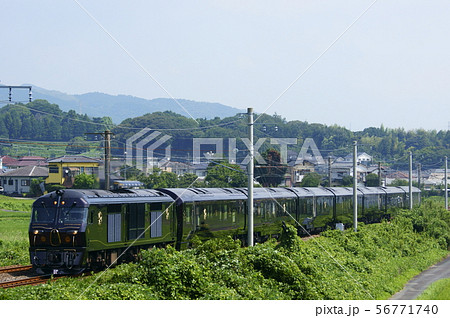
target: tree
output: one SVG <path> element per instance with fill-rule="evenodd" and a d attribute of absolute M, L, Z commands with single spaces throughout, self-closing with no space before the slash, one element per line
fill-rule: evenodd
<path fill-rule="evenodd" d="M 94 177 L 95 176 L 84 174 L 86 173 L 83 173 L 75 177 L 74 181 L 73 186 L 72 188 L 77 189 L 93 189 L 98 187 L 98 185 Z"/>
<path fill-rule="evenodd" d="M 343 175 L 342 181 L 342 185 L 348 187 L 348 186 L 352 186 L 353 184 L 353 176 L 349 175 L 345 175 L 344 177 Z"/>
<path fill-rule="evenodd" d="M 245 172 L 237 165 L 233 164 L 223 161 L 216 161 L 209 164 L 207 170 L 207 175 L 205 179 L 208 187 L 242 187 L 246 186 L 247 182 L 247 178 Z"/>
<path fill-rule="evenodd" d="M 395 181 L 394 179 L 390 185 L 393 186 L 408 186 L 409 184 L 408 180 L 400 179 L 395 179 Z"/>
<path fill-rule="evenodd" d="M 161 171 L 163 172 L 155 172 L 147 176 L 141 176 L 137 179 L 144 183 L 145 187 L 150 189 L 163 188 L 174 188 L 178 187 L 178 178 L 176 174 L 171 172 Z"/>
<path fill-rule="evenodd" d="M 43 193 L 40 184 L 45 181 L 44 180 L 43 178 L 37 178 L 39 179 L 34 179 L 31 181 L 30 188 L 30 194 L 35 197 L 37 197 L 43 195 Z"/>
<path fill-rule="evenodd" d="M 379 178 L 377 174 L 371 173 L 366 176 L 366 186 L 369 187 L 376 187 L 380 186 L 379 182 Z"/>
<path fill-rule="evenodd" d="M 139 180 L 140 177 L 144 175 L 143 174 L 142 171 L 134 167 L 126 165 L 122 165 L 119 169 L 120 176 L 123 177 L 127 180 Z M 157 167 L 154 167 L 154 171 L 156 168 Z M 159 167 L 158 170 L 159 172 Z"/>
<path fill-rule="evenodd" d="M 262 156 L 268 164 L 260 165 L 255 168 L 255 175 L 260 183 L 265 187 L 276 187 L 284 180 L 284 176 L 287 169 L 286 165 L 281 164 L 281 155 L 277 150 L 273 149 L 269 149 L 263 153 Z"/>
<path fill-rule="evenodd" d="M 68 146 L 67 146 L 65 150 L 67 153 L 78 154 L 89 151 L 90 146 L 88 142 L 82 137 L 74 137 L 70 142 Z"/>
<path fill-rule="evenodd" d="M 321 175 L 315 172 L 313 172 L 304 176 L 300 185 L 302 187 L 317 187 L 319 186 L 322 179 Z"/>
<path fill-rule="evenodd" d="M 196 181 L 198 178 L 196 174 L 190 173 L 186 173 L 178 178 L 178 187 L 185 188 L 192 186 L 196 187 L 197 186 L 197 182 Z"/>

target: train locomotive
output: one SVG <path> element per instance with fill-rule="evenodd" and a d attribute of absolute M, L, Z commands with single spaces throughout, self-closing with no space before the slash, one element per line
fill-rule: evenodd
<path fill-rule="evenodd" d="M 31 220 L 29 228 L 30 262 L 37 271 L 56 274 L 71 274 L 138 259 L 140 250 L 171 245 L 179 250 L 190 247 L 194 237 L 204 240 L 230 235 L 246 244 L 247 232 L 247 188 L 182 188 L 176 189 L 120 189 L 111 191 L 103 190 L 59 190 L 40 197 L 33 204 Z M 254 188 L 254 228 L 255 242 L 262 242 L 281 233 L 282 222 L 294 224 L 299 229 L 299 234 L 319 232 L 340 223 L 347 226 L 353 222 L 352 188 Z M 392 208 L 409 207 L 408 187 L 383 187 L 367 188 L 358 188 L 358 220 L 364 222 L 378 222 L 384 218 L 389 218 Z M 413 188 L 413 205 L 420 205 L 420 189 Z"/>

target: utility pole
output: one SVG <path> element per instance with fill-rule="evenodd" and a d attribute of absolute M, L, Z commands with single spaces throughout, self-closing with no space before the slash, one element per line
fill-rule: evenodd
<path fill-rule="evenodd" d="M 104 130 L 106 131 L 102 133 L 101 132 L 95 133 L 86 133 L 84 134 L 95 135 L 101 135 L 104 139 L 105 160 L 105 165 L 104 163 L 105 171 L 105 190 L 109 190 L 110 188 L 110 171 L 111 151 L 111 135 L 115 135 L 110 131 L 108 130 Z"/>
<path fill-rule="evenodd" d="M 110 170 L 111 150 L 111 135 L 112 133 L 108 130 L 106 130 L 103 135 L 103 136 L 105 140 L 105 189 L 108 190 L 110 189 Z"/>
<path fill-rule="evenodd" d="M 421 163 L 419 163 L 417 164 L 418 174 L 418 187 L 420 190 L 421 182 Z"/>
<path fill-rule="evenodd" d="M 357 232 L 357 213 L 358 209 L 357 188 L 357 141 L 354 141 L 353 146 L 353 215 L 354 231 Z"/>
<path fill-rule="evenodd" d="M 248 203 L 247 201 L 248 209 L 248 246 L 253 246 L 254 242 L 253 241 L 253 212 L 254 208 L 253 197 L 253 190 L 254 168 L 254 145 L 253 130 L 254 126 L 253 117 L 253 108 L 248 108 L 248 125 L 249 129 L 250 151 L 250 159 L 248 165 Z"/>
<path fill-rule="evenodd" d="M 331 158 L 329 155 L 328 160 L 328 186 L 331 187 L 332 185 L 332 179 L 331 164 Z"/>
<path fill-rule="evenodd" d="M 381 162 L 378 162 L 378 186 L 382 186 L 382 179 L 381 166 Z"/>
<path fill-rule="evenodd" d="M 448 184 L 448 180 L 447 182 L 448 174 L 447 176 L 448 168 L 448 158 L 446 155 L 445 160 L 445 166 L 444 177 L 444 181 L 445 199 L 445 209 L 448 210 L 448 188 L 447 190 Z"/>
<path fill-rule="evenodd" d="M 409 209 L 411 210 L 413 209 L 413 205 L 412 188 L 412 153 L 410 150 L 409 155 Z"/>

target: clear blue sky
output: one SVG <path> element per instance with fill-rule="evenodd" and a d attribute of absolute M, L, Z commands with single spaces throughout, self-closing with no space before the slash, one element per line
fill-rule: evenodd
<path fill-rule="evenodd" d="M 375 0 L 348 0 L 248 1 L 242 0 L 180 1 L 127 1 L 107 0 L 97 1 L 77 0 L 173 97 L 220 103 L 239 108 L 253 107 L 257 112 L 262 112 L 270 105 L 372 4 Z M 335 123 L 356 130 L 374 126 L 435 129 L 447 129 L 450 121 L 450 0 L 378 0 L 306 73 L 269 108 L 268 114 L 278 113 L 289 120 L 303 120 L 331 125 Z M 0 0 L 0 83 L 6 85 L 29 83 L 48 89 L 71 93 L 99 92 L 131 95 L 151 99 L 169 95 L 73 0 L 14 0 Z"/>

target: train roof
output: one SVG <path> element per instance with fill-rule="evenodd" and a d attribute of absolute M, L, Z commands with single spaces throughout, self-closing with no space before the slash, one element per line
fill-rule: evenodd
<path fill-rule="evenodd" d="M 316 187 L 307 187 L 309 188 L 304 187 L 300 188 L 301 187 L 292 187 L 294 188 L 289 188 L 290 190 L 295 192 L 298 195 L 302 197 L 304 196 L 309 197 L 307 196 L 313 197 L 318 196 L 322 196 L 326 197 L 334 195 L 330 188 Z"/>
<path fill-rule="evenodd" d="M 168 195 L 175 200 L 179 200 L 184 203 L 185 202 L 215 201 L 228 200 L 245 200 L 247 197 L 243 192 L 233 188 L 166 188 L 162 189 L 158 189 L 162 192 Z"/>
<path fill-rule="evenodd" d="M 383 191 L 380 187 L 358 187 L 358 190 L 364 194 L 365 195 L 383 195 L 387 192 Z"/>
<path fill-rule="evenodd" d="M 78 198 L 83 200 L 89 204 L 111 204 L 134 203 L 168 202 L 173 202 L 172 198 L 166 194 L 157 190 L 149 189 L 124 189 L 120 191 L 94 190 L 95 189 L 68 189 L 64 190 L 59 190 L 65 200 Z M 40 197 L 36 202 L 40 200 L 44 200 L 47 198 L 53 199 L 57 197 L 57 192 L 55 191 Z"/>
<path fill-rule="evenodd" d="M 253 196 L 255 200 L 262 199 L 271 199 L 296 198 L 297 196 L 293 192 L 288 189 L 290 188 L 261 188 L 257 187 L 259 188 L 254 188 L 253 195 Z M 249 189 L 245 188 L 240 189 L 245 193 L 247 199 L 248 194 L 248 190 Z"/>
<path fill-rule="evenodd" d="M 353 188 L 347 187 L 329 187 L 331 188 L 326 188 L 334 194 L 340 196 L 353 196 Z M 360 194 L 359 192 L 358 190 L 358 194 Z"/>
<path fill-rule="evenodd" d="M 399 186 L 396 188 L 400 188 L 408 194 L 409 192 L 409 186 Z M 414 193 L 418 193 L 422 191 L 420 189 L 416 187 L 412 187 L 412 192 Z"/>
<path fill-rule="evenodd" d="M 377 188 L 381 190 L 388 194 L 397 194 L 401 193 L 402 194 L 409 193 L 409 187 L 407 186 L 398 186 L 396 187 L 379 187 Z M 421 190 L 415 187 L 412 187 L 413 191 L 413 193 L 419 193 L 420 191 Z"/>

